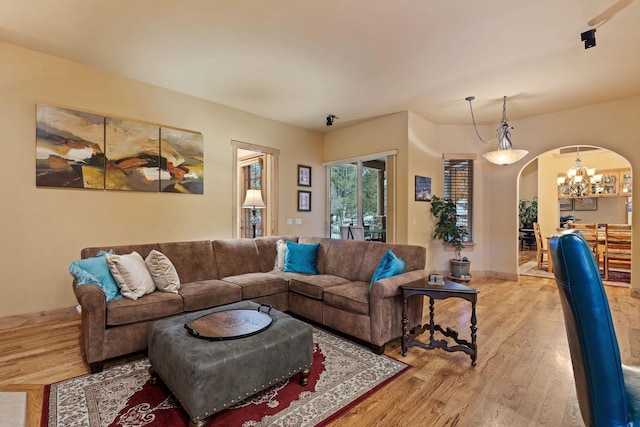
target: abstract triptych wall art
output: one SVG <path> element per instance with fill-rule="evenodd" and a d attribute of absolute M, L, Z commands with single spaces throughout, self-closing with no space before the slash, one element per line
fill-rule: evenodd
<path fill-rule="evenodd" d="M 123 119 L 109 117 L 42 104 L 38 104 L 36 130 L 36 186 L 159 192 L 173 192 L 195 194 L 203 194 L 204 164 L 204 147 L 202 134 Z"/>

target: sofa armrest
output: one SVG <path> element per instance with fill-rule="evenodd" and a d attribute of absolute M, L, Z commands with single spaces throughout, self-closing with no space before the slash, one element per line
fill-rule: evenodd
<path fill-rule="evenodd" d="M 374 282 L 371 288 L 370 299 L 371 343 L 377 346 L 383 346 L 389 341 L 402 335 L 402 323 L 403 301 L 400 286 L 429 276 L 426 270 L 415 270 Z M 422 320 L 423 302 L 421 298 L 412 298 L 407 301 L 408 323 L 410 327 L 420 324 Z"/>
<path fill-rule="evenodd" d="M 82 318 L 83 340 L 87 362 L 92 363 L 103 361 L 103 347 L 106 324 L 106 297 L 101 287 L 95 284 L 74 285 L 73 286 L 75 295 L 82 309 Z"/>
<path fill-rule="evenodd" d="M 395 276 L 377 281 L 372 285 L 370 299 L 381 299 L 390 298 L 401 294 L 400 286 L 408 284 L 413 281 L 428 277 L 428 272 L 425 270 L 415 270 Z"/>

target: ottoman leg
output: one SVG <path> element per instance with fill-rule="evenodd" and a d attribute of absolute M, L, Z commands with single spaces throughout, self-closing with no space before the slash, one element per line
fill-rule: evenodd
<path fill-rule="evenodd" d="M 157 386 L 157 380 L 158 376 L 157 373 L 153 367 L 154 366 L 150 366 L 149 369 L 149 373 L 151 377 L 151 384 L 155 386 L 156 384 Z"/>
<path fill-rule="evenodd" d="M 300 383 L 302 386 L 306 386 L 308 383 L 308 378 L 310 374 L 310 368 L 308 368 L 306 369 L 299 374 L 301 374 Z"/>
<path fill-rule="evenodd" d="M 194 421 L 190 419 L 189 423 L 189 427 L 205 427 L 207 423 L 205 419 L 194 422 Z"/>

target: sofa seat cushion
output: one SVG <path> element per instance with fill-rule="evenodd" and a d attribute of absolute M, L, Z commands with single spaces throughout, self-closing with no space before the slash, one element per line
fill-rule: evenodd
<path fill-rule="evenodd" d="M 341 309 L 345 311 L 358 314 L 369 315 L 369 295 L 370 283 L 357 281 L 341 285 L 329 287 L 324 290 L 324 300 L 325 304 Z"/>
<path fill-rule="evenodd" d="M 290 291 L 315 299 L 322 300 L 323 298 L 323 290 L 329 287 L 349 283 L 349 280 L 336 276 L 324 274 L 319 275 L 297 275 L 291 279 L 289 287 Z"/>
<path fill-rule="evenodd" d="M 207 280 L 184 283 L 182 283 L 179 292 L 184 301 L 184 311 L 194 311 L 221 305 L 241 301 L 242 299 L 242 293 L 241 289 L 238 285 L 218 279 Z"/>
<path fill-rule="evenodd" d="M 268 273 L 248 273 L 246 274 L 226 277 L 222 280 L 236 284 L 242 288 L 242 299 L 245 300 L 271 295 L 283 292 L 288 292 L 288 281 L 276 275 Z"/>
<path fill-rule="evenodd" d="M 177 294 L 155 291 L 135 300 L 124 298 L 112 301 L 107 304 L 106 317 L 107 326 L 115 326 L 136 323 L 161 318 L 180 313 L 183 311 L 183 299 Z"/>

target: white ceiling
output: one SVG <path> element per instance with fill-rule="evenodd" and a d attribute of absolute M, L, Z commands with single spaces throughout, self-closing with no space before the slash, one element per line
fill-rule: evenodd
<path fill-rule="evenodd" d="M 323 131 L 337 128 L 371 117 L 409 109 L 438 124 L 471 123 L 466 96 L 475 95 L 474 110 L 479 123 L 498 124 L 504 95 L 508 97 L 507 112 L 510 120 L 640 94 L 640 1 L 628 0 L 326 0 L 19 0 L 0 0 L 0 40 L 12 43 L 304 128 Z M 597 47 L 585 50 L 579 34 L 596 26 Z M 332 129 L 325 126 L 325 117 L 332 113 L 339 117 Z"/>

